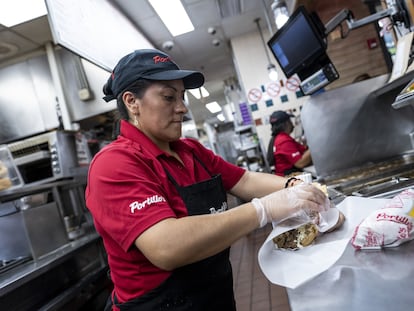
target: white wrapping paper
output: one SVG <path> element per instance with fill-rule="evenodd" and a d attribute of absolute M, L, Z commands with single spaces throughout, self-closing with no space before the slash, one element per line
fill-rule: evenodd
<path fill-rule="evenodd" d="M 383 207 L 391 199 L 375 199 L 356 197 L 350 196 L 336 206 L 345 215 L 346 219 L 342 227 L 330 233 L 321 234 L 312 245 L 295 251 L 276 249 L 272 239 L 282 231 L 286 231 L 292 228 L 281 228 L 275 227 L 259 250 L 258 257 L 259 265 L 267 279 L 274 284 L 290 288 L 294 288 L 308 281 L 328 269 L 340 258 L 348 244 L 356 226 L 372 212 Z"/>

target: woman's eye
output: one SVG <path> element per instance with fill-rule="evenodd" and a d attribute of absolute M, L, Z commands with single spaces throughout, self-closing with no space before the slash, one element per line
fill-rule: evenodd
<path fill-rule="evenodd" d="M 175 101 L 175 97 L 173 96 L 164 96 L 165 100 L 170 101 Z"/>

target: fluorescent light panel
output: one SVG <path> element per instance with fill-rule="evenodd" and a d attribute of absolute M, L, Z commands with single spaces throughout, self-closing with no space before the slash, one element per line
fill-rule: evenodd
<path fill-rule="evenodd" d="M 203 85 L 202 87 L 195 89 L 189 89 L 189 92 L 197 99 L 201 99 L 202 96 L 204 98 L 209 96 L 209 92 L 205 88 Z"/>
<path fill-rule="evenodd" d="M 7 27 L 11 27 L 47 14 L 47 11 L 44 0 L 15 0 L 11 1 L 7 1 L 7 4 L 3 4 L 0 13 L 0 24 L 1 24 Z"/>
<path fill-rule="evenodd" d="M 148 0 L 156 12 L 170 32 L 174 37 L 194 30 L 194 27 L 182 4 L 180 0 Z"/>
<path fill-rule="evenodd" d="M 212 113 L 213 113 L 213 114 L 218 112 L 222 110 L 221 106 L 215 101 L 213 102 L 209 102 L 211 103 L 206 104 L 206 108 Z"/>
<path fill-rule="evenodd" d="M 224 113 L 221 113 L 216 116 L 218 120 L 223 122 L 225 119 L 224 115 L 222 114 Z"/>

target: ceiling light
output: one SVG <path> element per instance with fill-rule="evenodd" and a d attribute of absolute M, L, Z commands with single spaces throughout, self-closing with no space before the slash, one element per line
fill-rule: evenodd
<path fill-rule="evenodd" d="M 173 36 L 177 36 L 194 30 L 194 27 L 182 4 L 180 0 L 167 0 L 169 1 L 161 0 L 148 0 L 162 21 L 168 29 Z"/>
<path fill-rule="evenodd" d="M 286 22 L 289 18 L 289 15 L 285 0 L 276 0 L 272 3 L 271 8 L 273 12 L 276 25 L 279 30 Z"/>
<path fill-rule="evenodd" d="M 276 68 L 276 66 L 271 62 L 268 50 L 267 48 L 268 48 L 264 40 L 262 31 L 259 22 L 260 24 L 260 18 L 258 18 L 254 20 L 257 24 L 258 30 L 264 47 L 268 62 L 268 66 L 267 67 L 269 79 L 273 81 L 277 81 L 278 79 L 278 74 Z"/>
<path fill-rule="evenodd" d="M 224 115 L 222 114 L 224 113 L 221 113 L 216 116 L 218 120 L 223 122 L 225 119 Z"/>
<path fill-rule="evenodd" d="M 213 102 L 209 102 L 211 103 L 206 104 L 206 108 L 212 113 L 213 113 L 213 114 L 218 112 L 222 110 L 222 109 L 219 104 L 215 101 Z"/>
<path fill-rule="evenodd" d="M 7 5 L 3 5 L 0 11 L 0 24 L 1 24 L 7 27 L 11 27 L 36 18 L 42 16 L 47 15 L 47 11 L 44 0 L 15 0 L 11 1 L 7 1 Z"/>
<path fill-rule="evenodd" d="M 275 65 L 271 63 L 270 63 L 267 68 L 268 72 L 269 79 L 272 81 L 278 81 L 278 73 Z"/>
<path fill-rule="evenodd" d="M 202 97 L 204 98 L 209 96 L 210 95 L 208 91 L 206 90 L 204 86 L 201 87 L 196 89 L 189 89 L 189 92 L 197 99 L 201 99 Z"/>

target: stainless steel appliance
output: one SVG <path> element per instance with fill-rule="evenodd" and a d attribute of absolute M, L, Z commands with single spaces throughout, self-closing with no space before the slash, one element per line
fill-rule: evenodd
<path fill-rule="evenodd" d="M 20 256 L 15 258 L 7 260 L 8 259 L 2 259 L 0 262 L 0 274 L 10 270 L 22 264 L 31 260 L 31 257 L 29 256 Z"/>
<path fill-rule="evenodd" d="M 350 195 L 366 197 L 390 197 L 407 188 L 414 186 L 414 151 L 410 135 L 413 131 L 414 125 L 414 109 L 410 105 L 400 109 L 395 109 L 391 106 L 396 96 L 409 80 L 413 79 L 413 72 L 390 83 L 387 76 L 380 76 L 313 96 L 309 100 L 303 107 L 301 114 L 301 118 L 311 153 L 318 180 L 328 185 L 328 189 L 331 198 L 343 198 Z"/>
<path fill-rule="evenodd" d="M 84 140 L 79 132 L 73 131 L 61 131 L 57 130 L 35 136 L 8 144 L 11 153 L 15 164 L 19 171 L 25 184 L 40 183 L 53 181 L 64 178 L 72 177 L 80 173 L 78 168 L 82 166 L 86 166 L 90 160 L 90 156 L 86 140 Z"/>
<path fill-rule="evenodd" d="M 38 193 L 23 197 L 23 198 L 0 203 L 0 260 L 4 263 L 13 262 L 20 258 L 32 258 L 36 260 L 49 253 L 55 250 L 69 242 L 58 207 L 58 203 L 53 197 L 51 191 L 47 191 Z"/>
<path fill-rule="evenodd" d="M 325 176 L 319 180 L 327 184 L 330 198 L 337 202 L 342 200 L 347 196 L 354 196 L 376 198 L 391 198 L 405 189 L 414 187 L 414 153 L 397 156 L 377 163 L 370 163 L 366 165 L 352 168 L 338 175 Z"/>
<path fill-rule="evenodd" d="M 0 259 L 3 268 L 13 261 L 17 258 L 31 256 L 30 246 L 28 241 L 25 229 L 24 220 L 19 209 L 19 202 L 15 200 L 7 202 L 0 203 Z"/>

